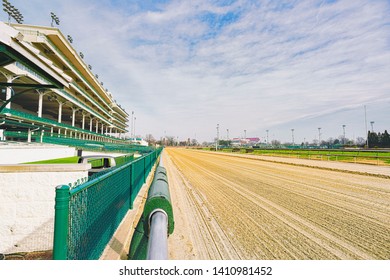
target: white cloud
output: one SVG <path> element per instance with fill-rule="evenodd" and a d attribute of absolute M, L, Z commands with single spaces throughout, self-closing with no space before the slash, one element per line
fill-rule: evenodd
<path fill-rule="evenodd" d="M 357 112 L 365 105 L 382 109 L 375 112 L 377 129 L 388 129 L 390 80 L 390 39 L 389 2 L 361 0 L 353 1 L 298 1 L 293 8 L 282 8 L 273 2 L 236 1 L 230 5 L 217 5 L 211 1 L 163 1 L 148 9 L 154 2 L 118 1 L 127 5 L 116 6 L 109 1 L 30 1 L 14 0 L 14 5 L 24 13 L 26 23 L 50 25 L 50 11 L 55 11 L 61 19 L 60 29 L 65 34 L 70 33 L 75 40 L 74 46 L 85 54 L 86 59 L 94 68 L 115 97 L 130 112 L 135 110 L 137 117 L 137 131 L 143 135 L 150 132 L 158 138 L 166 132 L 184 139 L 196 134 L 199 140 L 211 140 L 215 135 L 215 127 L 218 122 L 223 129 L 229 128 L 231 137 L 240 135 L 245 128 L 251 136 L 264 136 L 266 129 L 274 130 L 282 140 L 289 140 L 291 132 L 288 127 L 294 126 L 297 131 L 312 131 L 326 124 L 337 128 L 332 132 L 329 128 L 329 136 L 336 137 L 343 118 L 358 118 L 345 112 Z M 350 119 L 350 126 L 362 127 L 361 121 Z M 364 136 L 364 130 L 359 130 L 360 136 Z"/>

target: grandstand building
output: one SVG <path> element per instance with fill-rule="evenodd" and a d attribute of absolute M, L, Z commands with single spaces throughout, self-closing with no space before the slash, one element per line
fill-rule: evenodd
<path fill-rule="evenodd" d="M 91 71 L 91 66 L 84 62 L 82 53 L 77 52 L 72 46 L 70 41 L 62 34 L 58 28 L 36 26 L 21 24 L 7 24 L 0 21 L 0 140 L 13 140 L 31 142 L 51 142 L 46 140 L 56 138 L 79 139 L 119 144 L 124 142 L 122 138 L 127 131 L 128 113 L 114 100 L 112 95 Z"/>

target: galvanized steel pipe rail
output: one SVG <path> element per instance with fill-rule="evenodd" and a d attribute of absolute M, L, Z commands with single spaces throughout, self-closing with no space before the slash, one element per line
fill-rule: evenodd
<path fill-rule="evenodd" d="M 163 166 L 161 159 L 160 160 L 160 164 L 156 169 L 153 181 L 149 189 L 142 216 L 135 230 L 131 243 L 129 255 L 129 259 L 168 260 L 168 236 L 173 233 L 174 225 L 173 213 L 169 190 L 167 175 L 166 170 Z"/>
<path fill-rule="evenodd" d="M 148 260 L 168 260 L 168 217 L 166 213 L 162 209 L 158 209 L 153 213 L 149 219 L 150 225 L 150 229 L 148 246 L 147 257 Z"/>
<path fill-rule="evenodd" d="M 168 259 L 168 215 L 164 210 L 160 209 L 156 209 L 153 213 L 150 214 L 149 221 L 150 228 L 148 248 L 147 255 L 147 260 L 164 260 Z M 163 167 L 162 157 L 160 156 L 159 167 Z"/>

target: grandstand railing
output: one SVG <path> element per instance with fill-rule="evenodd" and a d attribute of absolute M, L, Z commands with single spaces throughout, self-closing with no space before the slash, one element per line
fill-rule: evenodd
<path fill-rule="evenodd" d="M 63 123 L 58 123 L 57 121 L 49 119 L 36 116 L 28 113 L 15 110 L 6 108 L 2 109 L 2 114 L 8 114 L 27 120 L 32 122 L 50 126 L 68 130 L 86 134 L 89 135 L 97 136 L 102 137 L 108 140 L 114 140 L 118 141 L 118 139 L 114 137 L 102 134 L 87 130 L 74 126 Z"/>
<path fill-rule="evenodd" d="M 102 253 L 129 209 L 132 209 L 134 201 L 161 152 L 160 148 L 135 160 L 115 168 L 95 178 L 74 184 L 58 186 L 56 190 L 55 218 L 53 259 L 88 260 L 98 259 Z"/>
<path fill-rule="evenodd" d="M 43 135 L 38 132 L 37 134 L 33 134 L 31 139 L 35 139 L 35 142 L 39 142 L 66 146 L 73 147 L 78 150 L 83 150 L 97 152 L 106 152 L 121 153 L 125 154 L 137 152 L 138 153 L 144 154 L 152 152 L 154 148 L 147 146 L 133 145 L 125 141 L 122 141 L 118 143 L 112 142 L 106 142 L 89 140 L 74 138 L 66 137 L 63 135 L 53 134 L 53 136 L 49 135 L 52 133 L 45 131 Z M 28 135 L 28 132 L 10 131 L 5 131 L 3 136 L 16 138 L 21 139 L 27 139 Z"/>

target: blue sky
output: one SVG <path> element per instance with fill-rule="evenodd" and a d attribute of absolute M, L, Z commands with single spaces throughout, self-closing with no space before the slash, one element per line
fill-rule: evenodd
<path fill-rule="evenodd" d="M 23 13 L 26 24 L 50 25 L 50 11 L 55 12 L 61 21 L 59 28 L 64 34 L 73 36 L 75 49 L 84 53 L 86 61 L 128 113 L 135 112 L 136 119 L 135 132 L 143 136 L 150 133 L 157 139 L 166 135 L 177 137 L 181 140 L 196 137 L 199 142 L 210 141 L 216 136 L 216 127 L 219 123 L 221 137 L 225 137 L 229 128 L 229 138 L 243 136 L 246 129 L 246 136 L 265 138 L 268 129 L 270 140 L 292 141 L 292 128 L 295 142 L 309 141 L 318 138 L 318 127 L 321 127 L 322 139 L 343 135 L 342 125 L 346 125 L 347 138 L 365 137 L 365 119 L 370 130 L 370 121 L 374 121 L 374 131 L 390 130 L 390 16 L 390 1 L 373 0 L 241 1 L 183 1 L 69 0 L 65 1 L 13 0 L 13 4 Z M 3 12 L 2 20 L 7 19 Z"/>

